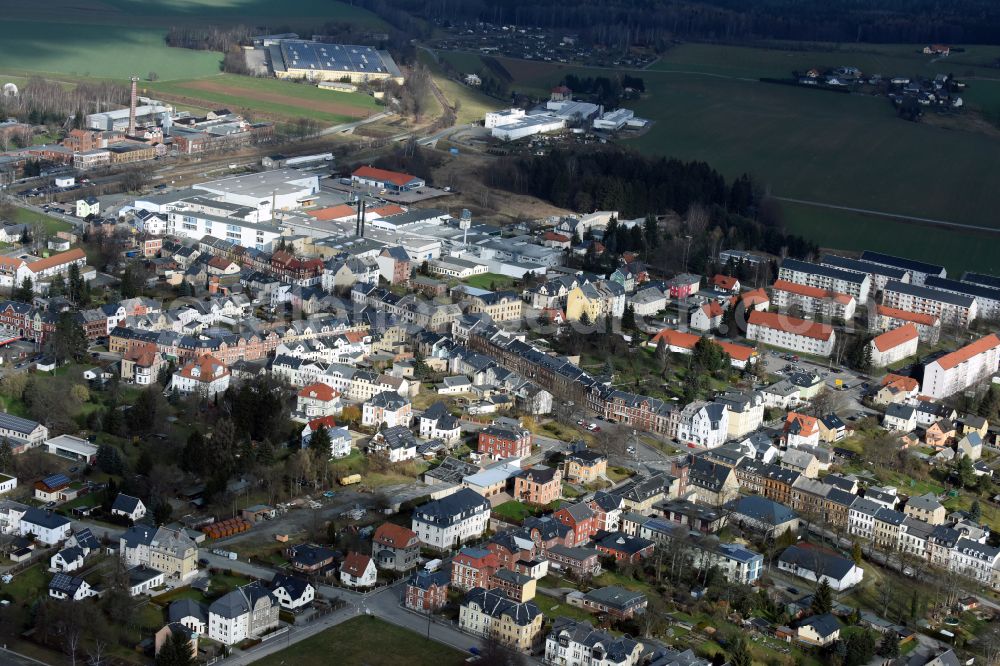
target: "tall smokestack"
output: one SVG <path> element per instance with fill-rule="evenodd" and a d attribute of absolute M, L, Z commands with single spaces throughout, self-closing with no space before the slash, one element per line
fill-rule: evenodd
<path fill-rule="evenodd" d="M 137 87 L 138 77 L 133 75 L 130 79 L 131 83 L 130 106 L 128 132 L 128 136 L 136 136 L 136 118 L 137 96 Z"/>

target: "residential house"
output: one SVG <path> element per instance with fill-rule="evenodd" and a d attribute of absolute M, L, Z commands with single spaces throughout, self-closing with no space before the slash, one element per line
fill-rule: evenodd
<path fill-rule="evenodd" d="M 726 435 L 727 439 L 739 439 L 759 429 L 763 421 L 764 415 L 764 399 L 762 394 L 756 391 L 744 391 L 728 390 L 722 395 L 716 398 L 715 402 L 724 405 L 727 411 L 727 428 Z"/>
<path fill-rule="evenodd" d="M 722 445 L 727 440 L 728 426 L 728 408 L 722 404 L 697 401 L 688 405 L 681 411 L 680 420 L 677 431 L 677 439 L 683 443 L 691 443 L 704 448 L 714 448 Z"/>
<path fill-rule="evenodd" d="M 402 462 L 417 458 L 418 443 L 412 432 L 406 426 L 398 425 L 382 429 L 373 436 L 368 446 L 368 454 L 380 455 L 385 460 L 391 463 Z"/>
<path fill-rule="evenodd" d="M 460 607 L 458 627 L 462 630 L 480 636 L 491 636 L 503 645 L 524 652 L 531 652 L 538 648 L 542 639 L 543 615 L 533 601 L 517 602 L 510 599 L 503 593 L 478 587 L 468 592 Z"/>
<path fill-rule="evenodd" d="M 561 507 L 552 514 L 553 518 L 570 529 L 573 535 L 566 544 L 570 546 L 586 543 L 597 532 L 596 515 L 589 505 L 583 501 Z"/>
<path fill-rule="evenodd" d="M 208 610 L 207 637 L 226 646 L 237 644 L 249 638 L 260 637 L 278 628 L 280 604 L 274 594 L 259 581 L 255 581 L 237 588 L 212 602 Z"/>
<path fill-rule="evenodd" d="M 861 582 L 865 572 L 851 560 L 813 547 L 796 545 L 786 548 L 778 558 L 778 569 L 817 583 L 825 580 L 834 591 L 845 590 Z"/>
<path fill-rule="evenodd" d="M 28 508 L 21 516 L 17 530 L 20 535 L 33 535 L 36 540 L 47 545 L 54 545 L 68 538 L 71 532 L 71 522 L 64 517 L 47 510 L 36 508 Z"/>
<path fill-rule="evenodd" d="M 479 432 L 477 450 L 479 454 L 491 457 L 495 459 L 514 458 L 526 458 L 531 455 L 532 437 L 530 431 L 520 426 L 502 425 L 495 422 Z"/>
<path fill-rule="evenodd" d="M 622 532 L 612 532 L 596 539 L 595 548 L 602 554 L 613 558 L 619 562 L 634 564 L 651 555 L 655 545 L 653 541 L 642 537 L 629 535 Z"/>
<path fill-rule="evenodd" d="M 936 496 L 932 493 L 927 493 L 920 496 L 910 498 L 904 507 L 903 512 L 907 515 L 916 518 L 934 526 L 944 524 L 947 513 L 947 509 L 938 501 Z"/>
<path fill-rule="evenodd" d="M 169 389 L 184 394 L 194 393 L 207 398 L 212 398 L 218 394 L 223 393 L 228 389 L 231 377 L 229 369 L 220 361 L 210 354 L 206 353 L 184 364 L 173 376 Z"/>
<path fill-rule="evenodd" d="M 776 538 L 787 532 L 797 532 L 799 520 L 797 514 L 791 509 L 783 504 L 758 496 L 750 495 L 733 500 L 725 507 L 730 511 L 729 520 L 739 526 L 762 534 L 768 538 Z"/>
<path fill-rule="evenodd" d="M 439 571 L 433 572 L 425 570 L 419 570 L 412 574 L 408 580 L 406 586 L 404 601 L 407 608 L 426 613 L 434 613 L 440 611 L 447 602 L 447 597 L 450 581 L 449 571 Z"/>
<path fill-rule="evenodd" d="M 702 457 L 695 457 L 692 461 L 688 473 L 688 488 L 696 493 L 698 502 L 714 506 L 722 506 L 737 496 L 739 489 L 739 483 L 733 467 L 712 461 Z"/>
<path fill-rule="evenodd" d="M 748 317 L 747 339 L 796 352 L 825 357 L 829 357 L 833 351 L 836 336 L 833 328 L 828 325 L 770 312 L 752 311 Z"/>
<path fill-rule="evenodd" d="M 830 645 L 837 641 L 840 635 L 840 624 L 836 617 L 829 613 L 815 615 L 803 621 L 796 629 L 796 638 L 801 642 L 811 645 L 823 647 Z"/>
<path fill-rule="evenodd" d="M 906 404 L 896 403 L 892 403 L 887 406 L 882 422 L 883 427 L 887 430 L 908 433 L 916 429 L 917 424 L 915 407 Z"/>
<path fill-rule="evenodd" d="M 81 577 L 71 576 L 65 573 L 57 573 L 53 577 L 48 586 L 49 597 L 60 600 L 80 601 L 87 598 L 99 594 Z"/>
<path fill-rule="evenodd" d="M 902 326 L 892 329 L 873 338 L 869 344 L 870 346 L 871 363 L 874 368 L 881 368 L 896 363 L 916 354 L 919 340 L 919 333 L 914 323 L 908 323 Z"/>
<path fill-rule="evenodd" d="M 327 384 L 320 382 L 316 382 L 303 387 L 297 392 L 296 413 L 300 414 L 305 420 L 337 415 L 342 411 L 341 394 Z"/>
<path fill-rule="evenodd" d="M 315 588 L 308 580 L 303 577 L 281 573 L 275 573 L 271 583 L 271 592 L 277 600 L 282 609 L 295 611 L 310 606 L 315 598 Z"/>
<path fill-rule="evenodd" d="M 607 471 L 607 457 L 600 453 L 586 449 L 566 454 L 563 463 L 563 474 L 567 481 L 576 483 L 589 484 L 603 477 Z"/>
<path fill-rule="evenodd" d="M 820 468 L 819 463 L 815 455 L 808 451 L 795 448 L 789 448 L 784 454 L 781 459 L 781 467 L 788 470 L 796 472 L 805 477 L 810 478 L 817 478 Z M 817 419 L 813 419 L 814 424 Z"/>
<path fill-rule="evenodd" d="M 362 415 L 362 425 L 370 427 L 379 427 L 384 423 L 387 427 L 400 426 L 409 427 L 412 416 L 411 403 L 405 398 L 401 397 L 398 393 L 390 391 L 382 391 L 364 403 Z"/>
<path fill-rule="evenodd" d="M 461 426 L 459 420 L 449 413 L 445 404 L 441 402 L 436 402 L 428 408 L 421 414 L 419 422 L 419 436 L 426 439 L 439 439 L 448 444 L 453 444 L 461 441 Z"/>
<path fill-rule="evenodd" d="M 514 479 L 514 498 L 523 503 L 539 506 L 546 506 L 562 497 L 562 471 L 558 468 L 537 465 L 523 470 Z"/>
<path fill-rule="evenodd" d="M 377 578 L 377 570 L 373 558 L 367 555 L 351 551 L 345 558 L 340 568 L 340 580 L 343 585 L 353 588 L 365 588 L 374 586 Z"/>
<path fill-rule="evenodd" d="M 136 522 L 146 515 L 146 508 L 142 501 L 138 498 L 119 493 L 112 505 L 111 510 L 111 515 L 116 516 L 120 516 L 132 522 Z"/>
<path fill-rule="evenodd" d="M 820 439 L 820 430 L 817 418 L 794 412 L 789 412 L 786 416 L 783 432 L 787 447 L 804 446 L 817 446 Z"/>
<path fill-rule="evenodd" d="M 485 532 L 488 524 L 490 509 L 489 501 L 474 491 L 464 488 L 451 495 L 425 504 L 415 509 L 412 518 L 412 528 L 418 535 L 422 544 L 438 550 L 446 550 L 478 537 Z"/>
<path fill-rule="evenodd" d="M 639 664 L 644 652 L 644 644 L 626 637 L 619 637 L 605 631 L 594 628 L 589 622 L 583 622 L 564 617 L 557 617 L 545 643 L 545 663 L 561 666 L 635 666 Z M 690 663 L 695 666 L 694 662 L 668 660 L 654 660 L 650 662 L 662 666 L 670 666 Z"/>
<path fill-rule="evenodd" d="M 591 590 L 583 594 L 583 607 L 590 612 L 606 614 L 617 619 L 628 619 L 645 612 L 648 602 L 644 593 L 628 590 L 619 586 L 606 586 Z"/>
<path fill-rule="evenodd" d="M 420 549 L 420 542 L 416 532 L 405 527 L 387 522 L 382 524 L 375 530 L 372 541 L 372 557 L 379 568 L 397 571 L 407 571 L 418 565 Z"/>

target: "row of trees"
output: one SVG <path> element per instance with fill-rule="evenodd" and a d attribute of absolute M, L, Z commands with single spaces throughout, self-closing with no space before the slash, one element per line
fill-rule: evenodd
<path fill-rule="evenodd" d="M 0 96 L 0 118 L 15 117 L 24 122 L 32 124 L 62 124 L 71 116 L 75 116 L 72 125 L 78 128 L 83 126 L 85 114 L 117 108 L 128 104 L 130 90 L 125 86 L 111 82 L 83 82 L 71 87 L 67 87 L 58 82 L 47 80 L 36 76 L 30 78 L 20 90 L 17 96 Z"/>

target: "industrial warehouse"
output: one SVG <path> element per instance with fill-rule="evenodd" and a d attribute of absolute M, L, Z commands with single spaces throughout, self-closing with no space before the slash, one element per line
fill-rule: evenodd
<path fill-rule="evenodd" d="M 369 46 L 335 44 L 295 39 L 278 39 L 265 47 L 270 68 L 275 77 L 283 79 L 307 79 L 311 81 L 341 81 L 356 83 L 390 79 L 399 84 L 403 84 L 403 75 L 388 52 L 377 50 Z"/>

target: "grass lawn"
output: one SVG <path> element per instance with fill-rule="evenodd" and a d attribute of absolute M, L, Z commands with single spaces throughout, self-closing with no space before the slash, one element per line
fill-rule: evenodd
<path fill-rule="evenodd" d="M 510 500 L 493 507 L 492 513 L 511 521 L 519 523 L 532 514 L 531 508 L 527 505 L 514 500 Z"/>
<path fill-rule="evenodd" d="M 36 564 L 15 575 L 11 583 L 4 585 L 0 585 L 0 592 L 10 595 L 15 603 L 29 603 L 43 596 L 47 596 L 46 590 L 48 585 L 49 577 L 40 564 Z"/>
<path fill-rule="evenodd" d="M 554 620 L 556 617 L 563 616 L 579 620 L 593 622 L 595 617 L 583 609 L 572 606 L 566 603 L 562 603 L 553 598 L 546 595 L 539 594 L 535 597 L 534 602 L 542 611 L 546 618 L 550 618 Z"/>
<path fill-rule="evenodd" d="M 282 664 L 295 664 L 299 666 L 325 666 L 331 662 L 331 654 L 337 654 L 333 661 L 344 666 L 395 666 L 403 661 L 410 666 L 446 666 L 462 664 L 467 655 L 454 649 L 427 639 L 418 634 L 395 626 L 373 617 L 366 616 L 351 619 L 259 661 L 262 666 L 278 666 Z"/>
<path fill-rule="evenodd" d="M 235 111 L 243 111 L 252 116 L 263 114 L 277 118 L 292 119 L 303 117 L 334 124 L 366 117 L 382 109 L 373 97 L 363 93 L 344 93 L 325 91 L 311 85 L 266 78 L 256 78 L 227 74 L 219 74 L 214 76 L 189 80 L 156 82 L 148 86 L 153 93 L 177 97 L 186 102 L 209 107 L 223 105 Z"/>
<path fill-rule="evenodd" d="M 994 530 L 1000 530 L 1000 509 L 985 500 L 980 500 L 979 502 L 982 513 L 981 522 L 985 524 Z M 960 510 L 969 510 L 973 501 L 977 498 L 964 492 L 957 497 L 948 500 L 942 503 L 949 511 Z"/>
<path fill-rule="evenodd" d="M 28 209 L 19 207 L 14 209 L 15 211 L 10 221 L 17 224 L 27 224 L 42 223 L 46 233 L 52 235 L 60 231 L 69 231 L 73 226 L 69 223 L 41 213 Z"/>
<path fill-rule="evenodd" d="M 607 467 L 607 476 L 616 484 L 631 477 L 634 472 L 628 468 L 618 467 Z"/>
<path fill-rule="evenodd" d="M 513 278 L 504 275 L 492 273 L 487 273 L 473 276 L 463 281 L 466 285 L 476 288 L 487 290 L 497 290 L 506 289 L 512 286 L 516 282 Z"/>
<path fill-rule="evenodd" d="M 628 577 L 620 573 L 611 571 L 605 571 L 592 580 L 595 587 L 601 587 L 615 585 L 634 591 L 642 592 L 648 595 L 653 593 L 651 585 L 643 581 L 634 578 Z"/>

